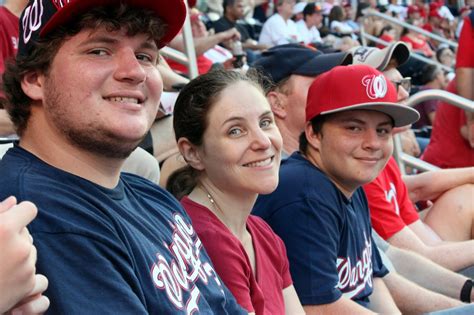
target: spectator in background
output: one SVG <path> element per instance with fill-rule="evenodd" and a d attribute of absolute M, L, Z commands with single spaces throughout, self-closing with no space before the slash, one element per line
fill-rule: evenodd
<path fill-rule="evenodd" d="M 394 17 L 398 18 L 402 21 L 404 21 L 407 17 L 407 7 L 402 5 L 398 4 L 399 0 L 389 0 L 389 4 L 387 8 L 387 11 L 391 13 Z"/>
<path fill-rule="evenodd" d="M 313 3 L 308 3 L 303 10 L 303 19 L 296 23 L 297 28 L 300 35 L 304 44 L 314 44 L 323 43 L 318 29 L 322 22 L 323 17 L 322 12 L 321 6 Z"/>
<path fill-rule="evenodd" d="M 412 52 L 417 53 L 425 57 L 430 58 L 434 56 L 434 52 L 429 45 L 428 42 L 424 36 L 408 28 L 404 28 L 401 34 L 400 40 L 408 44 Z M 412 26 L 422 27 L 422 19 L 420 18 L 418 19 L 407 19 L 407 23 L 414 25 Z"/>
<path fill-rule="evenodd" d="M 330 30 L 332 33 L 336 33 L 340 35 L 352 35 L 355 31 L 343 21 L 346 19 L 344 10 L 341 6 L 335 5 L 337 6 L 333 6 L 329 14 L 329 26 Z"/>
<path fill-rule="evenodd" d="M 19 20 L 18 18 L 29 0 L 6 0 L 3 6 L 0 6 L 0 137 L 3 137 L 11 135 L 15 133 L 13 125 L 5 110 L 2 107 L 2 100 L 5 96 L 3 92 L 2 83 L 2 75 L 5 69 L 5 62 L 14 57 L 16 54 L 18 47 Z"/>
<path fill-rule="evenodd" d="M 419 91 L 427 90 L 432 89 L 436 89 L 445 90 L 449 82 L 443 72 L 438 66 L 431 64 L 427 64 L 423 69 L 421 81 L 423 85 L 419 89 Z M 420 119 L 412 125 L 413 127 L 419 129 L 426 126 L 431 126 L 435 119 L 436 111 L 438 106 L 439 100 L 429 100 L 416 104 L 414 108 L 420 113 Z"/>
<path fill-rule="evenodd" d="M 442 44 L 441 44 L 436 51 L 436 60 L 443 65 L 450 68 L 454 69 L 455 65 L 455 55 L 453 51 L 448 45 Z M 454 70 L 443 70 L 448 81 L 454 80 L 455 74 Z"/>
<path fill-rule="evenodd" d="M 293 12 L 293 8 L 295 4 L 295 0 L 277 0 L 277 13 L 273 14 L 264 24 L 259 39 L 259 44 L 270 46 L 270 47 L 289 43 L 298 43 L 302 41 L 301 37 L 298 32 L 295 22 L 291 18 Z"/>
<path fill-rule="evenodd" d="M 420 118 L 412 127 L 419 130 L 416 133 L 416 137 L 422 154 L 430 141 L 431 129 L 425 128 L 432 126 L 435 120 L 436 112 L 438 106 L 440 102 L 438 99 L 430 99 L 417 104 L 413 107 L 420 113 Z M 421 91 L 431 89 L 438 89 L 445 90 L 449 82 L 449 81 L 443 70 L 441 70 L 438 66 L 431 64 L 426 64 L 422 70 L 421 79 L 422 86 L 418 89 Z"/>
<path fill-rule="evenodd" d="M 358 23 L 354 21 L 355 17 L 355 13 L 350 2 L 346 2 L 343 6 L 345 19 L 344 18 L 344 23 L 351 27 L 353 29 L 354 33 L 359 33 L 360 29 L 360 27 Z"/>
<path fill-rule="evenodd" d="M 474 114 L 447 103 L 443 102 L 438 106 L 437 115 L 432 131 L 431 140 L 422 157 L 423 160 L 443 168 L 474 166 Z M 470 15 L 464 18 L 463 28 L 460 36 L 456 62 L 456 77 L 447 87 L 448 92 L 454 93 L 474 101 L 474 11 L 471 11 Z"/>
<path fill-rule="evenodd" d="M 299 21 L 303 20 L 304 16 L 304 15 L 303 11 L 307 4 L 307 2 L 305 1 L 301 1 L 296 3 L 293 9 L 293 14 L 292 18 L 295 23 L 299 22 Z"/>
<path fill-rule="evenodd" d="M 240 40 L 240 34 L 235 27 L 216 34 L 210 34 L 206 27 L 201 19 L 202 13 L 193 7 L 190 14 L 190 19 L 193 38 L 196 51 L 198 71 L 201 74 L 207 73 L 214 65 L 228 69 L 234 68 L 232 63 L 234 60 L 232 54 L 228 49 L 218 45 L 220 43 L 227 42 L 226 46 L 231 47 L 233 42 Z M 188 70 L 186 66 L 170 59 L 167 59 L 169 66 L 178 73 L 186 75 L 188 74 Z M 180 35 L 173 39 L 169 46 L 184 52 L 182 35 Z"/>
<path fill-rule="evenodd" d="M 396 32 L 392 25 L 389 24 L 389 25 L 384 26 L 381 30 L 379 36 L 378 34 L 379 39 L 380 39 L 390 44 L 391 43 L 395 42 Z M 386 47 L 388 45 L 385 45 L 377 43 L 376 46 L 377 48 L 382 49 Z"/>
<path fill-rule="evenodd" d="M 245 0 L 224 0 L 223 4 L 224 8 L 224 15 L 220 19 L 213 23 L 213 27 L 216 33 L 220 33 L 228 30 L 234 28 L 240 33 L 240 40 L 242 44 L 242 48 L 246 50 L 248 62 L 251 63 L 258 57 L 255 52 L 267 49 L 268 45 L 260 45 L 258 42 L 251 38 L 246 26 L 241 23 L 244 15 Z M 227 42 L 221 43 L 228 49 L 232 50 L 232 46 Z"/>

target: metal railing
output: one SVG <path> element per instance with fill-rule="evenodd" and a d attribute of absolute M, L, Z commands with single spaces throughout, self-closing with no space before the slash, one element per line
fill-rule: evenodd
<path fill-rule="evenodd" d="M 185 51 L 184 53 L 176 50 L 169 47 L 165 47 L 161 49 L 161 54 L 166 57 L 186 66 L 188 68 L 189 78 L 192 79 L 199 75 L 198 70 L 197 64 L 197 60 L 192 33 L 190 21 L 189 8 L 187 7 L 187 14 L 182 33 L 184 47 Z M 187 1 L 185 1 L 186 5 L 187 6 Z"/>
<path fill-rule="evenodd" d="M 363 13 L 362 19 L 366 19 L 373 16 L 382 19 L 391 23 L 414 31 L 427 37 L 442 43 L 446 44 L 456 50 L 459 44 L 436 34 L 431 33 L 421 28 L 417 27 L 405 22 L 386 14 L 381 13 L 377 11 L 370 9 L 366 9 Z M 389 43 L 378 38 L 372 35 L 365 32 L 364 27 L 364 23 L 361 23 L 360 34 L 363 46 L 367 46 L 367 39 L 383 45 L 388 46 Z M 410 54 L 414 58 L 420 60 L 424 62 L 436 65 L 448 71 L 453 71 L 454 69 L 446 66 L 434 60 L 425 57 L 418 54 Z"/>
<path fill-rule="evenodd" d="M 470 112 L 474 112 L 474 102 L 470 100 L 446 91 L 434 89 L 421 91 L 413 95 L 407 100 L 406 105 L 412 107 L 419 103 L 429 100 L 437 99 Z M 397 135 L 394 138 L 394 158 L 396 159 L 402 173 L 405 174 L 405 166 L 409 166 L 422 171 L 429 171 L 439 169 L 439 168 L 412 156 L 403 152 L 400 137 L 401 136 Z"/>

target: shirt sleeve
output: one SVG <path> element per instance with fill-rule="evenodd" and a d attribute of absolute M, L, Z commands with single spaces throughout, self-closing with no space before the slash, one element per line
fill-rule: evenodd
<path fill-rule="evenodd" d="M 292 278 L 290 273 L 289 264 L 286 248 L 284 242 L 275 234 L 274 234 L 277 244 L 276 244 L 279 249 L 278 251 L 280 255 L 279 256 L 281 260 L 280 263 L 281 269 L 280 274 L 282 278 L 283 282 L 283 287 L 284 289 L 288 287 L 293 284 Z"/>
<path fill-rule="evenodd" d="M 400 178 L 389 183 L 384 183 L 380 174 L 374 181 L 363 186 L 368 200 L 372 225 L 379 235 L 384 239 L 388 239 L 408 225 L 419 219 L 419 216 L 411 201 L 408 197 L 408 192 L 406 186 Z M 396 179 L 395 175 L 390 179 Z"/>
<path fill-rule="evenodd" d="M 474 34 L 472 20 L 474 20 L 474 9 L 469 16 L 465 17 L 463 27 L 460 34 L 459 43 L 457 54 L 456 64 L 456 68 L 463 68 L 461 67 L 470 68 L 474 68 L 474 53 L 473 55 L 474 47 Z"/>
<path fill-rule="evenodd" d="M 303 199 L 287 205 L 275 211 L 271 219 L 271 225 L 274 231 L 284 240 L 288 253 L 290 268 L 294 286 L 303 305 L 314 305 L 331 303 L 340 298 L 342 294 L 336 287 L 338 283 L 337 258 L 337 253 L 340 231 L 340 224 L 339 219 L 332 209 L 318 201 Z M 288 226 L 298 226 L 289 230 Z"/>
<path fill-rule="evenodd" d="M 389 272 L 388 270 L 383 263 L 380 253 L 375 241 L 371 235 L 372 252 L 373 273 L 373 277 L 377 277 L 381 278 L 387 275 Z"/>

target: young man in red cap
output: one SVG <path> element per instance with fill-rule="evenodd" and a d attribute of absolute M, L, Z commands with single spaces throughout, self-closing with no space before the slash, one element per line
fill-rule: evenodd
<path fill-rule="evenodd" d="M 31 0 L 20 18 L 20 45 L 15 63 L 4 74 L 5 91 L 9 99 L 7 110 L 15 125 L 21 141 L 8 151 L 0 163 L 0 199 L 13 195 L 20 199 L 35 202 L 39 210 L 37 219 L 28 226 L 39 254 L 37 270 L 48 277 L 50 284 L 47 294 L 51 301 L 50 312 L 56 314 L 190 314 L 194 313 L 239 314 L 242 310 L 218 278 L 184 210 L 172 196 L 152 183 L 134 175 L 120 172 L 123 162 L 142 140 L 156 116 L 162 90 L 162 80 L 156 66 L 160 49 L 178 33 L 185 19 L 186 9 L 182 0 L 100 0 Z"/>
<path fill-rule="evenodd" d="M 259 197 L 254 213 L 263 217 L 282 238 L 287 248 L 294 284 L 307 314 L 320 312 L 353 313 L 370 312 L 358 304 L 366 305 L 370 294 L 370 308 L 375 311 L 391 313 L 395 311 L 391 294 L 402 311 L 419 313 L 449 308 L 463 304 L 419 287 L 394 272 L 388 275 L 380 262 L 377 249 L 371 240 L 367 203 L 360 186 L 374 178 L 384 166 L 391 152 L 391 142 L 392 126 L 400 126 L 405 122 L 417 120 L 417 112 L 393 104 L 397 99 L 395 88 L 377 71 L 364 65 L 355 72 L 353 66 L 339 67 L 318 77 L 311 86 L 308 95 L 306 132 L 302 137 L 301 153 L 296 153 L 283 163 L 280 175 L 280 183 L 275 193 Z M 400 251 L 394 252 L 397 258 L 409 259 L 428 266 L 425 262 Z M 451 277 L 428 265 L 435 275 Z M 342 78 L 351 78 L 350 82 L 340 84 Z M 466 315 L 473 309 L 460 308 Z M 376 112 L 382 110 L 389 114 Z M 383 276 L 383 284 L 379 279 Z"/>
<path fill-rule="evenodd" d="M 339 66 L 317 77 L 309 89 L 306 111 L 306 128 L 300 139 L 300 152 L 295 153 L 282 163 L 278 188 L 270 195 L 260 196 L 254 209 L 254 213 L 264 218 L 284 241 L 287 248 L 294 285 L 307 313 L 322 311 L 337 313 L 369 312 L 368 307 L 376 311 L 390 313 L 399 312 L 382 279 L 388 272 L 381 261 L 379 253 L 371 238 L 371 227 L 367 202 L 361 186 L 373 180 L 383 168 L 392 152 L 392 128 L 415 122 L 419 116 L 415 110 L 396 105 L 397 94 L 395 89 L 380 72 L 368 66 L 358 65 L 354 66 Z"/>

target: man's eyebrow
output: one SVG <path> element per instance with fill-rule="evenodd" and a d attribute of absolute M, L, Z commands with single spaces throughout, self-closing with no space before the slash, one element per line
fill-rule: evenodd
<path fill-rule="evenodd" d="M 101 44 L 116 44 L 120 42 L 121 41 L 117 38 L 110 36 L 106 36 L 102 35 L 96 36 L 92 35 L 83 41 L 80 45 Z M 149 49 L 158 51 L 158 47 L 154 41 L 150 39 L 141 43 L 139 47 L 143 49 Z"/>

